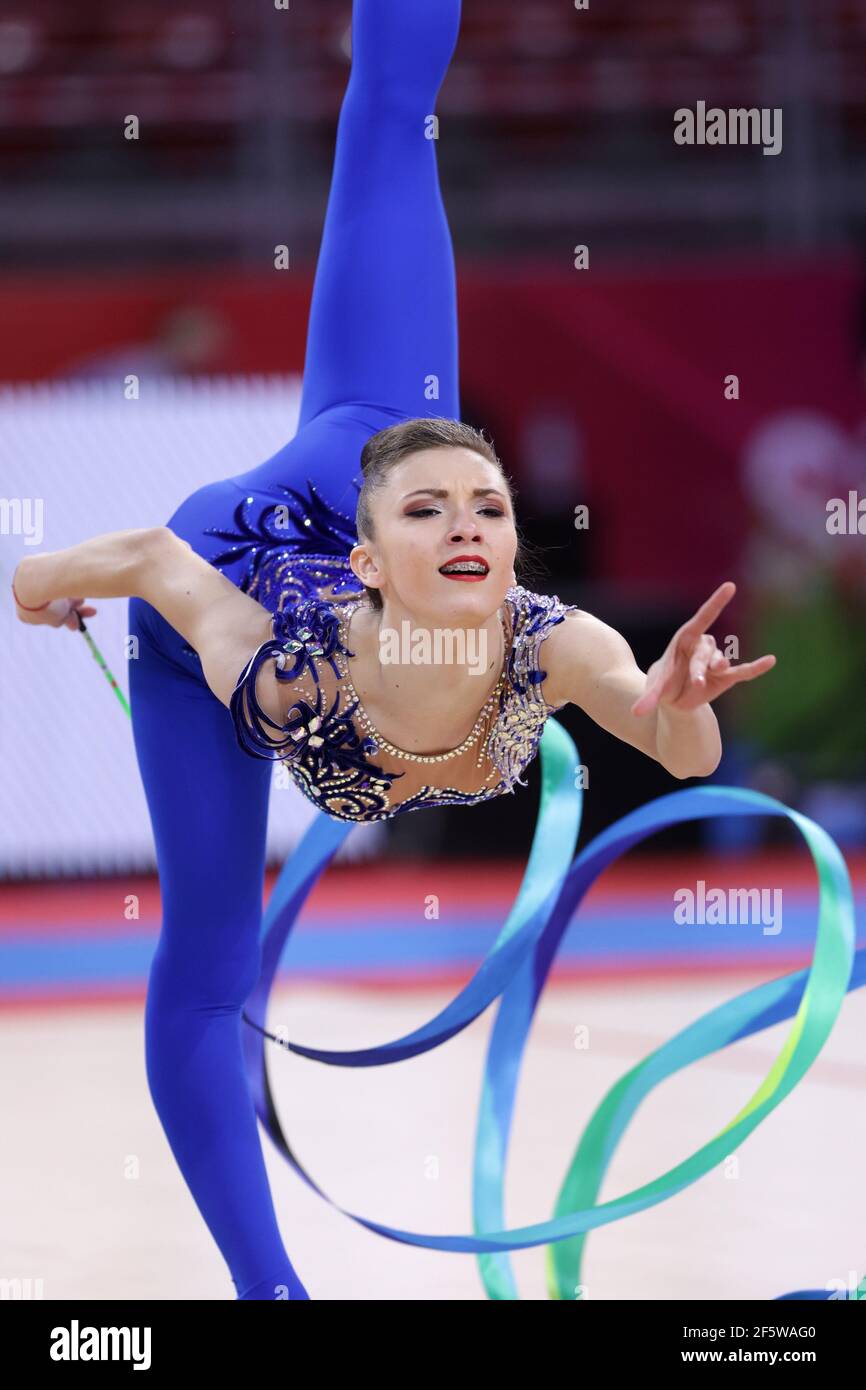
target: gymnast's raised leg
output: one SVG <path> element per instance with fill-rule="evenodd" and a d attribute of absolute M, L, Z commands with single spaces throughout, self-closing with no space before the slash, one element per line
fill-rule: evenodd
<path fill-rule="evenodd" d="M 308 1298 L 281 1239 L 269 1187 L 255 1112 L 246 1082 L 241 1049 L 241 1009 L 258 976 L 270 763 L 248 758 L 237 745 L 229 714 L 212 694 L 179 635 L 146 602 L 131 599 L 129 632 L 139 639 L 139 656 L 129 664 L 135 747 L 154 829 L 163 905 L 162 929 L 150 976 L 145 1019 L 147 1076 L 154 1103 L 180 1171 L 227 1263 L 239 1299 Z M 369 435 L 403 417 L 458 414 L 456 305 L 453 254 L 439 190 L 434 140 L 427 138 L 427 121 L 457 40 L 460 0 L 354 0 L 352 70 L 340 117 L 333 179 L 311 310 L 301 422 L 296 437 L 268 461 L 238 477 L 210 484 L 183 502 L 168 524 L 209 560 L 226 546 L 211 531 L 228 526 L 245 494 L 266 503 L 281 483 L 300 488 L 310 479 L 331 504 L 352 514 L 361 447 Z M 223 570 L 241 584 L 246 560 Z"/>

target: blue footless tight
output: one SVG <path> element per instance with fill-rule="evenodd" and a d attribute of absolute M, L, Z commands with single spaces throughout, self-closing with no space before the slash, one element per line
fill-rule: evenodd
<path fill-rule="evenodd" d="M 275 1216 L 256 1118 L 242 1062 L 240 1011 L 258 976 L 270 762 L 253 760 L 238 747 L 229 711 L 211 694 L 180 636 L 150 605 L 134 597 L 129 604 L 130 631 L 139 637 L 139 657 L 129 665 L 134 740 L 155 837 L 163 910 L 162 928 L 149 979 L 145 1018 L 146 1064 L 150 1091 L 177 1164 L 228 1266 L 239 1299 L 309 1298 L 287 1254 Z M 435 415 L 459 418 L 455 273 L 451 240 L 441 196 L 429 118 L 457 40 L 461 0 L 354 0 L 351 72 L 340 113 L 333 175 L 311 306 L 300 422 L 296 436 L 271 458 L 246 473 L 206 485 L 183 502 L 167 524 L 210 562 L 227 544 L 205 533 L 206 527 L 228 527 L 244 494 L 264 503 L 284 500 L 279 483 L 305 491 L 309 479 L 329 503 L 353 518 L 361 447 L 371 434 L 404 418 Z M 240 567 L 221 565 L 228 578 L 240 584 Z M 438 396 L 430 399 L 428 383 L 438 379 Z"/>

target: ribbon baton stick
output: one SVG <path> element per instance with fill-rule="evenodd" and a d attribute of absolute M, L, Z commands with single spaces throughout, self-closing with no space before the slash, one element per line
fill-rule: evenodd
<path fill-rule="evenodd" d="M 80 631 L 89 646 L 92 654 L 105 675 L 127 715 L 131 718 L 131 711 L 128 703 L 116 679 L 108 667 L 102 655 L 94 641 L 81 615 L 76 611 Z"/>

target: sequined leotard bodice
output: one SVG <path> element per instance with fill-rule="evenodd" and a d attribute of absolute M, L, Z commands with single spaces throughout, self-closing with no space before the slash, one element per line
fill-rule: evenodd
<path fill-rule="evenodd" d="M 574 606 L 516 585 L 507 590 L 502 615 L 507 647 L 502 682 L 480 737 L 479 774 L 459 780 L 483 782 L 475 791 L 428 783 L 404 793 L 419 765 L 390 760 L 364 723 L 362 707 L 352 687 L 347 659 L 355 655 L 345 641 L 351 617 L 367 596 L 346 558 L 355 538 L 339 535 L 349 520 L 334 512 L 324 526 L 323 502 L 310 487 L 317 531 L 331 553 L 311 553 L 311 533 L 285 544 L 255 544 L 242 588 L 273 613 L 272 637 L 260 645 L 240 675 L 229 705 L 239 744 L 249 755 L 283 761 L 295 783 L 321 810 L 338 820 L 375 821 L 424 807 L 477 804 L 526 784 L 521 775 L 537 752 L 545 721 L 558 707 L 545 702 L 540 687 L 546 676 L 539 662 L 542 641 Z M 256 698 L 256 679 L 264 663 L 274 661 L 277 680 L 293 683 L 295 699 L 282 726 L 272 723 Z M 425 764 L 434 775 L 449 771 L 449 761 L 437 758 Z M 479 744 L 470 750 L 473 765 Z"/>

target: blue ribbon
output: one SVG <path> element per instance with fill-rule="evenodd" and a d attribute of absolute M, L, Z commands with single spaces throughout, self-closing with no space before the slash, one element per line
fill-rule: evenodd
<path fill-rule="evenodd" d="M 582 808 L 577 749 L 564 728 L 550 717 L 541 739 L 542 791 L 533 843 L 517 899 L 495 943 L 466 987 L 429 1023 L 390 1043 L 350 1052 L 317 1049 L 278 1038 L 265 1027 L 268 999 L 285 944 L 310 891 L 353 826 L 320 814 L 282 869 L 267 906 L 262 925 L 262 970 L 245 1009 L 244 1054 L 256 1111 L 278 1151 L 313 1190 L 359 1225 L 404 1244 L 476 1254 L 489 1297 L 511 1299 L 518 1297 L 508 1252 L 536 1245 L 547 1245 L 549 1293 L 556 1298 L 580 1296 L 580 1264 L 587 1231 L 667 1199 L 721 1161 L 792 1090 L 825 1042 L 846 992 L 866 983 L 866 949 L 854 950 L 853 897 L 847 868 L 835 842 L 818 825 L 770 797 L 738 788 L 709 786 L 678 791 L 638 809 L 606 829 L 574 859 Z M 513 1230 L 503 1228 L 503 1191 L 507 1149 L 521 1059 L 536 1006 L 561 940 L 580 901 L 606 867 L 635 844 L 670 825 L 720 814 L 785 815 L 797 825 L 812 851 L 820 878 L 819 926 L 813 966 L 744 993 L 690 1025 L 622 1078 L 599 1106 L 581 1138 L 552 1220 Z M 323 1191 L 294 1155 L 280 1123 L 269 1082 L 264 1044 L 267 1037 L 297 1054 L 329 1065 L 377 1067 L 434 1049 L 471 1023 L 498 997 L 501 1001 L 488 1047 L 476 1138 L 473 1191 L 474 1235 L 419 1234 L 384 1225 L 344 1209 Z M 592 1205 L 615 1147 L 641 1100 L 667 1076 L 735 1041 L 796 1016 L 796 1022 L 769 1077 L 741 1113 L 712 1141 L 654 1182 L 613 1201 Z M 782 1294 L 787 1299 L 835 1297 L 825 1289 Z"/>

